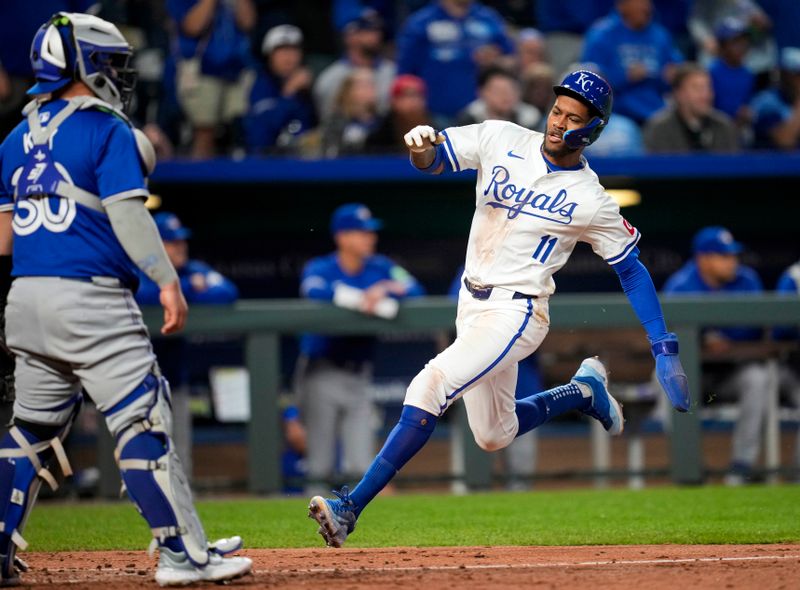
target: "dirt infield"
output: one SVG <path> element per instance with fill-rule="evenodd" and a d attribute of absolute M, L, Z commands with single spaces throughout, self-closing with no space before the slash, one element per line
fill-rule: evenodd
<path fill-rule="evenodd" d="M 800 577 L 800 544 L 787 545 L 649 546 L 515 547 L 478 547 L 351 549 L 251 550 L 242 552 L 254 559 L 254 575 L 234 582 L 230 587 L 301 589 L 321 588 L 357 590 L 422 587 L 449 590 L 500 588 L 507 590 L 527 588 L 550 589 L 601 587 L 642 590 L 693 588 L 748 589 L 768 590 L 797 588 Z M 155 561 L 142 552 L 77 552 L 73 553 L 29 553 L 24 556 L 32 569 L 23 578 L 23 587 L 118 589 L 157 587 L 152 578 Z"/>

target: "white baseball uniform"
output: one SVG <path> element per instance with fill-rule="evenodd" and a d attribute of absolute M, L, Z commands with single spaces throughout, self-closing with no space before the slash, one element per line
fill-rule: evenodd
<path fill-rule="evenodd" d="M 566 263 L 577 241 L 585 241 L 611 265 L 621 261 L 633 250 L 641 234 L 620 215 L 619 207 L 605 191 L 584 157 L 576 170 L 556 169 L 546 162 L 541 152 L 544 135 L 507 122 L 487 121 L 481 124 L 450 128 L 443 131 L 447 164 L 454 171 L 477 169 L 476 208 L 470 231 L 464 277 L 473 287 L 488 289 L 477 299 L 462 282 L 456 322 L 457 337 L 453 344 L 428 363 L 410 385 L 404 403 L 440 415 L 463 394 L 471 427 L 477 443 L 487 451 L 505 447 L 515 438 L 518 428 L 514 398 L 518 361 L 536 351 L 549 330 L 548 297 L 556 290 L 552 275 Z"/>

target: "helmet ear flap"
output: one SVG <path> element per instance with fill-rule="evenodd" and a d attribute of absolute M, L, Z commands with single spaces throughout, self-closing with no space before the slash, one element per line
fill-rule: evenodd
<path fill-rule="evenodd" d="M 67 56 L 62 37 L 57 27 L 52 23 L 46 30 L 41 46 L 39 57 L 66 73 L 67 63 Z"/>

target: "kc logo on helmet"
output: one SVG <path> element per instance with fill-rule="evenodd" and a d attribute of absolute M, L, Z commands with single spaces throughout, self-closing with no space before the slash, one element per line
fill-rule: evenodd
<path fill-rule="evenodd" d="M 580 73 L 577 82 L 581 87 L 584 92 L 588 92 L 588 89 L 593 86 L 593 80 L 587 77 L 585 73 Z"/>

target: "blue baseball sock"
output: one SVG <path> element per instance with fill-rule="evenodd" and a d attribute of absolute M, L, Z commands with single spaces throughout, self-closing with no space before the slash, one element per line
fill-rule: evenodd
<path fill-rule="evenodd" d="M 427 442 L 435 427 L 438 417 L 421 409 L 406 405 L 403 408 L 399 422 L 393 429 L 383 447 L 353 491 L 350 496 L 356 507 L 357 516 L 373 498 L 384 488 L 395 475 Z"/>
<path fill-rule="evenodd" d="M 573 409 L 582 410 L 587 409 L 591 404 L 591 397 L 585 398 L 580 389 L 575 383 L 569 383 L 516 401 L 515 411 L 519 422 L 519 428 L 517 436 L 524 434 L 553 418 Z"/>

